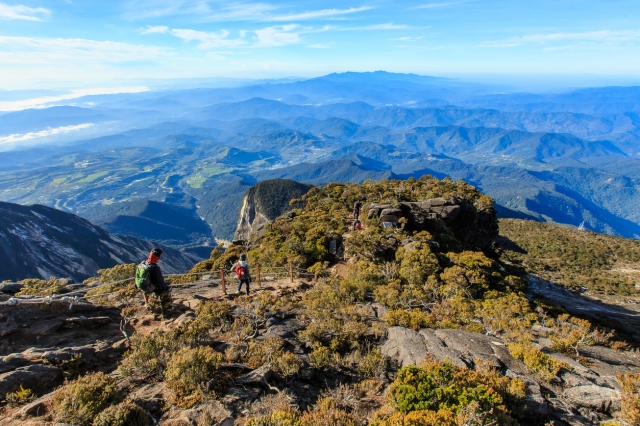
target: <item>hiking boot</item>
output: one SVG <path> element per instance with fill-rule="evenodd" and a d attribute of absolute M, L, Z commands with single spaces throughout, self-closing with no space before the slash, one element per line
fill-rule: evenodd
<path fill-rule="evenodd" d="M 241 295 L 242 294 L 240 290 L 239 290 L 235 293 L 237 295 Z"/>

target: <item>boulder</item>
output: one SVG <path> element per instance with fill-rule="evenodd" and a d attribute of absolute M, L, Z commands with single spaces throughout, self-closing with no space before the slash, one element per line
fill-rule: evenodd
<path fill-rule="evenodd" d="M 564 391 L 563 398 L 568 402 L 577 406 L 591 409 L 600 412 L 605 413 L 609 412 L 611 408 L 618 408 L 620 397 L 619 392 L 613 389 L 608 388 L 595 385 L 584 385 L 570 388 Z"/>
<path fill-rule="evenodd" d="M 20 291 L 24 287 L 22 284 L 14 283 L 3 283 L 5 284 L 0 284 L 0 293 L 2 293 L 10 295 L 14 295 Z"/>
<path fill-rule="evenodd" d="M 443 198 L 432 199 L 413 202 L 401 202 L 398 208 L 388 205 L 381 205 L 374 203 L 370 205 L 367 215 L 369 219 L 379 218 L 379 222 L 388 222 L 397 223 L 401 217 L 407 220 L 406 229 L 416 231 L 426 230 L 430 232 L 439 229 L 432 221 L 441 220 L 450 229 L 461 244 L 463 249 L 484 249 L 489 247 L 498 234 L 498 228 L 495 209 L 491 206 L 479 208 L 465 200 L 454 198 L 447 199 Z"/>
<path fill-rule="evenodd" d="M 387 331 L 387 340 L 381 348 L 381 353 L 397 361 L 403 367 L 410 365 L 418 365 L 424 360 L 428 353 L 427 347 L 423 337 L 413 330 L 402 327 L 390 327 Z"/>
<path fill-rule="evenodd" d="M 15 369 L 29 365 L 34 362 L 22 354 L 11 354 L 0 358 L 0 374 L 15 370 Z"/>
<path fill-rule="evenodd" d="M 64 377 L 61 369 L 56 367 L 39 364 L 34 364 L 25 367 L 21 367 L 9 372 L 0 375 L 0 395 L 5 395 L 8 393 L 18 391 L 22 385 L 25 389 L 30 389 L 37 395 L 41 395 L 50 391 L 63 383 Z"/>

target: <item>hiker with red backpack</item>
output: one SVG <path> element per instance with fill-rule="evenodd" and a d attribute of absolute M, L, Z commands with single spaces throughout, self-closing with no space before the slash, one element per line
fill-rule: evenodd
<path fill-rule="evenodd" d="M 241 289 L 243 282 L 246 286 L 246 294 L 249 295 L 250 289 L 251 277 L 248 264 L 246 261 L 246 254 L 241 254 L 239 259 L 232 267 L 230 272 L 235 272 L 238 279 L 238 285 L 236 294 L 241 294 Z"/>
<path fill-rule="evenodd" d="M 148 259 L 137 266 L 135 281 L 136 287 L 142 291 L 145 302 L 145 309 L 151 310 L 149 303 L 149 296 L 152 295 L 158 298 L 160 301 L 162 312 L 162 316 L 165 320 L 170 318 L 172 309 L 171 289 L 165 282 L 160 268 L 157 264 L 162 254 L 162 250 L 158 248 L 154 248 L 150 253 Z"/>

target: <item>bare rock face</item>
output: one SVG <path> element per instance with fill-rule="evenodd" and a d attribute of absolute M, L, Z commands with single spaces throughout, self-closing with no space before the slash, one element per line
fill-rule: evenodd
<path fill-rule="evenodd" d="M 489 247 L 498 234 L 498 228 L 495 211 L 492 207 L 480 210 L 466 200 L 454 198 L 447 199 L 443 198 L 436 198 L 415 202 L 402 202 L 396 206 L 373 203 L 369 205 L 367 215 L 368 219 L 377 219 L 381 222 L 397 223 L 402 218 L 407 220 L 407 229 L 412 230 L 429 230 L 433 228 L 435 221 L 442 221 L 454 235 L 461 244 L 463 249 L 484 249 Z"/>
<path fill-rule="evenodd" d="M 246 241 L 254 231 L 259 233 L 268 224 L 272 222 L 279 216 L 291 210 L 290 201 L 295 198 L 300 198 L 310 190 L 313 186 L 284 179 L 275 179 L 260 182 L 249 189 L 245 195 L 241 209 L 237 227 L 234 237 L 234 241 Z"/>

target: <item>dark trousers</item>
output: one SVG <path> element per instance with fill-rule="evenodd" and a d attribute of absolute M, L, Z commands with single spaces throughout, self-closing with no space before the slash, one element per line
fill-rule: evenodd
<path fill-rule="evenodd" d="M 237 290 L 238 294 L 241 290 L 243 282 L 246 286 L 246 292 L 248 296 L 250 289 L 250 280 L 248 279 L 241 279 L 240 281 L 239 279 Z"/>
<path fill-rule="evenodd" d="M 166 316 L 170 315 L 172 311 L 172 299 L 171 294 L 167 286 L 164 291 L 160 291 L 156 289 L 152 294 L 159 299 L 161 307 L 162 313 L 165 317 Z"/>

